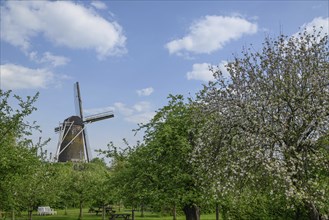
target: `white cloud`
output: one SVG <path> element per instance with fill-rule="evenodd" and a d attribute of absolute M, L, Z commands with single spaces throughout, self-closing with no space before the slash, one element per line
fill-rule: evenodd
<path fill-rule="evenodd" d="M 146 88 L 139 90 L 136 91 L 139 96 L 147 96 L 151 95 L 154 91 L 155 90 L 151 87 L 147 87 L 149 88 Z"/>
<path fill-rule="evenodd" d="M 107 9 L 107 7 L 105 3 L 100 1 L 93 1 L 92 0 L 91 5 L 98 9 L 102 10 Z"/>
<path fill-rule="evenodd" d="M 127 107 L 124 103 L 118 102 L 114 104 L 114 110 L 120 112 L 120 114 L 124 115 L 125 116 L 129 116 L 133 114 L 134 113 L 134 109 Z"/>
<path fill-rule="evenodd" d="M 0 66 L 1 87 L 8 89 L 26 89 L 45 88 L 54 81 L 54 74 L 50 71 L 46 69 L 33 69 L 13 64 L 5 64 Z"/>
<path fill-rule="evenodd" d="M 303 24 L 301 27 L 301 31 L 304 31 L 304 28 L 307 32 L 311 33 L 313 32 L 313 28 L 317 29 L 315 30 L 320 30 L 320 27 L 324 28 L 323 29 L 321 35 L 321 37 L 324 37 L 325 34 L 329 34 L 329 17 L 325 18 L 321 17 L 315 17 L 311 22 Z M 295 34 L 296 36 L 298 35 L 296 34 Z"/>
<path fill-rule="evenodd" d="M 137 103 L 133 106 L 134 110 L 136 110 L 138 112 L 149 111 L 151 108 L 151 106 L 149 102 L 141 101 L 143 102 L 139 102 Z"/>
<path fill-rule="evenodd" d="M 187 52 L 200 53 L 210 53 L 220 49 L 231 40 L 235 40 L 241 37 L 246 34 L 253 34 L 257 32 L 257 24 L 249 22 L 249 21 L 237 16 L 228 17 L 222 16 L 205 16 L 205 17 L 195 22 L 190 26 L 189 31 L 187 35 L 180 39 L 174 40 L 166 44 L 166 48 L 168 49 L 170 54 L 174 54 L 181 55 Z"/>
<path fill-rule="evenodd" d="M 152 105 L 148 102 L 143 101 L 137 103 L 130 107 L 125 104 L 121 102 L 117 102 L 112 106 L 107 107 L 103 108 L 90 109 L 84 110 L 84 113 L 89 115 L 96 114 L 108 111 L 114 111 L 114 115 L 120 115 L 115 117 L 123 117 L 125 121 L 137 124 L 142 123 L 146 123 L 150 121 L 153 117 L 155 115 L 155 111 L 152 110 Z"/>
<path fill-rule="evenodd" d="M 69 58 L 62 56 L 53 55 L 52 53 L 48 52 L 43 53 L 42 57 L 38 57 L 38 53 L 35 51 L 29 53 L 29 58 L 34 61 L 38 63 L 44 63 L 49 64 L 53 67 L 62 66 L 67 64 L 70 60 Z"/>
<path fill-rule="evenodd" d="M 132 108 L 133 109 L 133 113 L 129 115 L 126 115 L 125 120 L 129 122 L 138 124 L 143 123 L 147 123 L 154 117 L 155 113 L 155 111 L 152 111 L 152 108 L 151 103 L 144 101 L 136 103 Z"/>
<path fill-rule="evenodd" d="M 187 75 L 187 79 L 190 80 L 197 80 L 206 81 L 206 82 L 214 80 L 214 78 L 212 72 L 208 69 L 210 68 L 210 64 L 208 63 L 194 63 L 192 67 L 192 71 L 188 72 Z"/>
<path fill-rule="evenodd" d="M 13 45 L 21 48 L 26 51 L 32 47 L 32 38 L 39 35 L 54 43 L 54 44 L 74 49 L 91 49 L 96 51 L 100 59 L 110 55 L 120 55 L 126 52 L 125 44 L 126 38 L 123 34 L 121 26 L 115 22 L 110 22 L 105 19 L 92 10 L 75 3 L 66 1 L 7 1 L 1 8 L 1 39 Z"/>
<path fill-rule="evenodd" d="M 187 79 L 190 80 L 200 80 L 205 82 L 212 81 L 215 79 L 211 70 L 210 72 L 210 68 L 214 68 L 214 70 L 218 69 L 222 71 L 223 76 L 227 79 L 231 77 L 230 76 L 225 66 L 227 65 L 227 61 L 221 61 L 221 63 L 217 66 L 213 66 L 209 63 L 197 63 L 193 64 L 192 69 L 192 71 L 188 72 L 187 75 Z"/>
<path fill-rule="evenodd" d="M 107 9 L 107 7 L 105 3 L 100 1 L 92 1 L 91 5 L 98 9 L 102 10 Z"/>
<path fill-rule="evenodd" d="M 230 79 L 231 77 L 228 71 L 227 72 L 227 67 L 225 66 L 229 63 L 228 62 L 223 60 L 224 61 L 221 61 L 217 67 L 222 73 L 224 78 L 226 79 Z"/>
<path fill-rule="evenodd" d="M 123 115 L 125 120 L 129 122 L 138 124 L 141 123 L 146 123 L 150 121 L 153 117 L 155 115 L 155 111 L 152 111 L 151 103 L 143 101 L 145 102 L 139 102 L 132 106 L 133 107 L 128 107 L 124 104 L 122 103 L 115 103 L 115 110 L 119 112 L 118 113 Z"/>
<path fill-rule="evenodd" d="M 154 117 L 155 113 L 156 112 L 143 112 L 145 113 L 136 114 L 129 116 L 125 118 L 126 121 L 138 124 L 144 123 L 143 124 L 147 123 Z"/>
<path fill-rule="evenodd" d="M 60 66 L 66 65 L 70 60 L 70 59 L 66 57 L 53 55 L 53 54 L 49 52 L 45 52 L 43 55 L 43 56 L 40 61 L 43 63 L 49 63 L 53 66 L 55 67 Z"/>

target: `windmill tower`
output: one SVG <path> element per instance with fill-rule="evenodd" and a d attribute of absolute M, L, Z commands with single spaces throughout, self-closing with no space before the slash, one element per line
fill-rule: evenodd
<path fill-rule="evenodd" d="M 114 117 L 113 111 L 104 112 L 99 114 L 89 116 L 84 118 L 83 116 L 82 103 L 80 92 L 79 84 L 77 81 L 74 85 L 74 92 L 76 116 L 71 116 L 63 121 L 59 126 L 55 128 L 55 132 L 59 132 L 59 138 L 56 155 L 56 159 L 58 162 L 77 161 L 85 161 L 89 162 L 91 159 L 91 155 L 87 132 L 86 128 L 86 124 Z"/>

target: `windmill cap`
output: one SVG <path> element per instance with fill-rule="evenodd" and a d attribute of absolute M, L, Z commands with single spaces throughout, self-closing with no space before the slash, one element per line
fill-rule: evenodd
<path fill-rule="evenodd" d="M 82 119 L 78 116 L 72 116 L 64 120 L 64 122 L 73 122 L 74 125 L 78 125 L 83 126 L 83 124 L 84 124 Z"/>

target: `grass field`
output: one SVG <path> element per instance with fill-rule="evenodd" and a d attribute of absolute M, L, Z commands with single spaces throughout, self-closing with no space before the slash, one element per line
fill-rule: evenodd
<path fill-rule="evenodd" d="M 49 216 L 38 216 L 35 211 L 35 213 L 33 213 L 33 220 L 77 220 L 79 211 L 78 209 L 68 209 L 67 211 L 67 215 L 64 214 L 64 210 L 57 210 L 57 215 Z M 172 220 L 172 216 L 160 216 L 159 214 L 147 212 L 144 213 L 145 217 L 140 217 L 140 212 L 135 212 L 135 220 Z M 97 215 L 94 213 L 88 213 L 88 209 L 85 209 L 83 213 L 83 219 L 86 220 L 100 220 L 102 219 L 101 214 Z M 214 214 L 209 214 L 207 215 L 201 215 L 201 220 L 212 220 L 216 219 Z M 16 220 L 26 220 L 27 218 L 27 213 L 22 213 L 22 215 L 20 216 L 16 216 Z M 185 216 L 178 216 L 177 220 L 185 220 Z M 131 213 L 128 211 L 124 211 L 126 212 L 119 212 L 122 213 Z M 10 219 L 8 216 L 5 220 Z M 106 218 L 108 220 L 109 218 L 107 215 Z"/>

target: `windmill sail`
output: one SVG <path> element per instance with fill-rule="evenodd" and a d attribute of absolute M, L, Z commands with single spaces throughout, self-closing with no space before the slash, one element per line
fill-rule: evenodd
<path fill-rule="evenodd" d="M 79 84 L 77 81 L 74 86 L 75 102 L 75 106 L 76 114 L 82 119 L 80 120 L 84 120 L 83 117 L 82 102 L 80 90 Z M 84 129 L 83 133 L 82 131 L 83 143 L 83 152 L 85 156 L 86 161 L 89 162 L 91 158 L 90 155 L 90 149 L 89 142 L 87 139 L 86 129 Z"/>
<path fill-rule="evenodd" d="M 75 107 L 76 115 L 80 117 L 83 121 L 83 116 L 82 103 L 80 91 L 79 84 L 77 81 L 74 85 L 74 93 Z"/>
<path fill-rule="evenodd" d="M 87 130 L 86 128 L 84 131 L 84 136 L 85 146 L 88 146 L 84 149 L 86 149 L 85 152 L 87 161 L 89 162 L 92 158 L 92 155 L 90 147 L 88 135 Z"/>
<path fill-rule="evenodd" d="M 84 120 L 84 122 L 89 123 L 90 123 L 102 120 L 109 118 L 115 117 L 114 116 L 114 115 L 112 111 L 109 111 L 105 112 L 93 115 L 87 116 Z"/>

